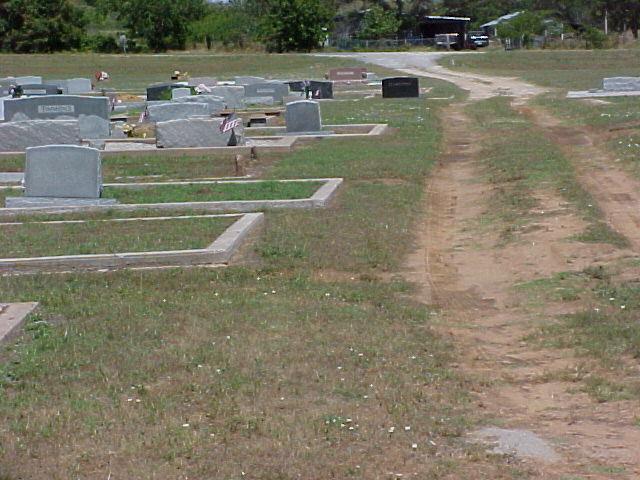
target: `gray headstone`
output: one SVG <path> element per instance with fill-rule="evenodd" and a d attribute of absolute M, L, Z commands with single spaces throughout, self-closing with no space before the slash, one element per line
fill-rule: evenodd
<path fill-rule="evenodd" d="M 609 78 L 603 78 L 603 90 L 612 91 L 640 91 L 640 77 L 613 77 Z"/>
<path fill-rule="evenodd" d="M 302 100 L 286 104 L 285 114 L 287 133 L 300 132 L 318 132 L 322 130 L 320 107 L 318 102 L 307 100 Z"/>
<path fill-rule="evenodd" d="M 62 91 L 56 84 L 26 84 L 21 86 L 22 95 L 29 96 L 59 95 Z"/>
<path fill-rule="evenodd" d="M 228 108 L 234 109 L 237 108 L 242 108 L 244 105 L 245 89 L 241 86 L 236 86 L 220 85 L 211 88 L 211 94 L 223 98 Z"/>
<path fill-rule="evenodd" d="M 210 109 L 209 105 L 205 103 L 185 102 L 174 102 L 155 105 L 151 105 L 147 108 L 149 121 L 156 122 L 162 122 L 171 120 L 184 119 L 199 116 L 210 116 Z"/>
<path fill-rule="evenodd" d="M 209 114 L 213 115 L 217 114 L 225 109 L 225 103 L 223 98 L 217 96 L 211 95 L 192 95 L 192 96 L 176 99 L 174 103 L 198 103 L 207 104 L 209 107 Z"/>
<path fill-rule="evenodd" d="M 282 102 L 283 98 L 289 94 L 289 84 L 278 82 L 264 82 L 262 83 L 256 83 L 244 86 L 245 92 L 245 97 L 266 97 L 268 96 L 273 98 L 275 102 Z"/>
<path fill-rule="evenodd" d="M 267 97 L 245 97 L 245 105 L 266 105 L 271 106 L 275 104 L 274 98 L 270 96 L 265 96 Z"/>
<path fill-rule="evenodd" d="M 10 77 L 0 78 L 0 84 L 20 85 L 31 84 L 42 84 L 42 77 L 38 76 L 23 76 L 21 77 Z"/>
<path fill-rule="evenodd" d="M 25 184 L 25 197 L 87 198 L 99 198 L 102 187 L 101 164 L 100 154 L 98 150 L 89 147 L 60 145 L 50 145 L 26 149 Z"/>
<path fill-rule="evenodd" d="M 107 97 L 95 97 L 64 95 L 53 95 L 38 97 L 13 99 L 5 102 L 5 115 L 7 120 L 10 121 L 16 113 L 20 112 L 32 119 L 53 119 L 62 116 L 68 116 L 76 118 L 82 115 L 93 115 L 109 120 L 110 110 L 109 101 Z"/>
<path fill-rule="evenodd" d="M 4 120 L 4 101 L 13 98 L 10 96 L 3 96 L 1 97 L 0 98 L 0 121 Z"/>
<path fill-rule="evenodd" d="M 223 118 L 202 119 L 190 118 L 192 119 L 176 120 L 164 122 L 160 122 L 156 124 L 156 140 L 158 148 L 182 148 L 205 147 L 221 147 L 229 145 L 232 137 L 231 132 L 221 133 L 220 128 L 223 121 Z M 243 128 L 236 128 L 235 133 L 240 145 L 244 142 L 242 132 Z"/>
<path fill-rule="evenodd" d="M 191 86 L 196 87 L 202 85 L 204 85 L 208 87 L 216 86 L 217 85 L 217 81 L 215 78 L 211 77 L 193 77 L 188 80 L 188 85 Z"/>
<path fill-rule="evenodd" d="M 189 88 L 177 88 L 172 90 L 171 95 L 172 93 L 172 99 L 176 99 L 188 96 L 191 96 L 191 89 Z"/>
<path fill-rule="evenodd" d="M 265 78 L 253 76 L 235 76 L 234 79 L 236 85 L 241 85 L 243 86 L 266 82 Z"/>
<path fill-rule="evenodd" d="M 92 92 L 92 83 L 90 79 L 86 78 L 75 78 L 66 80 L 67 93 L 71 95 L 90 93 Z"/>
<path fill-rule="evenodd" d="M 21 152 L 30 147 L 58 144 L 79 145 L 81 140 L 79 124 L 78 120 L 30 120 L 28 121 L 0 123 L 0 152 Z"/>

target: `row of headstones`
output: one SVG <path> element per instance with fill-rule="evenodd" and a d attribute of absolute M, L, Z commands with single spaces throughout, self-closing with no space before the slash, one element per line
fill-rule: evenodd
<path fill-rule="evenodd" d="M 69 94 L 73 95 L 90 93 L 94 90 L 91 80 L 87 78 L 80 78 L 53 80 L 48 80 L 44 84 L 42 77 L 36 76 L 26 76 L 24 77 L 10 77 L 0 78 L 0 96 L 5 96 L 9 95 L 11 87 L 19 87 L 18 91 L 27 96 L 39 95 Z"/>

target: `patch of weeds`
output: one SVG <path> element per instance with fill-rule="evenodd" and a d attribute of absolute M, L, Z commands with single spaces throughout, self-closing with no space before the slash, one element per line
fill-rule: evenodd
<path fill-rule="evenodd" d="M 624 248 L 629 247 L 629 243 L 628 239 L 614 230 L 606 223 L 602 221 L 595 221 L 589 225 L 583 233 L 574 236 L 572 239 L 585 243 L 604 243 L 613 245 L 619 248 Z"/>
<path fill-rule="evenodd" d="M 612 382 L 600 376 L 593 375 L 584 379 L 584 384 L 581 390 L 587 393 L 601 403 L 623 400 L 631 400 L 637 398 L 640 393 L 640 389 L 638 385 L 634 387 L 629 385 L 624 385 Z"/>
<path fill-rule="evenodd" d="M 527 295 L 529 302 L 536 305 L 542 304 L 548 301 L 574 301 L 580 299 L 585 287 L 586 277 L 583 273 L 567 272 L 560 272 L 551 277 L 538 279 L 517 285 L 516 290 Z"/>
<path fill-rule="evenodd" d="M 606 474 L 622 474 L 626 472 L 625 467 L 612 466 L 604 465 L 594 465 L 590 467 L 589 466 L 589 470 L 595 473 Z"/>
<path fill-rule="evenodd" d="M 486 170 L 486 179 L 495 186 L 488 215 L 489 219 L 502 225 L 500 236 L 502 242 L 512 241 L 523 226 L 531 222 L 534 217 L 530 212 L 538 204 L 535 194 L 536 190 L 552 189 L 569 202 L 589 224 L 587 231 L 579 237 L 581 241 L 610 243 L 617 246 L 626 246 L 626 241 L 610 229 L 601 220 L 602 214 L 587 191 L 577 182 L 572 164 L 564 156 L 558 147 L 538 128 L 521 114 L 510 107 L 509 98 L 499 97 L 471 104 L 467 109 L 481 129 L 483 135 L 481 160 Z M 493 117 L 493 122 L 487 125 L 485 120 Z M 496 123 L 495 118 L 505 121 Z"/>

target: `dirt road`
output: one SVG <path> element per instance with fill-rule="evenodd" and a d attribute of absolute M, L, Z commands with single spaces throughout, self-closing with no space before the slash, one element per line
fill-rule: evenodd
<path fill-rule="evenodd" d="M 352 55 L 359 60 L 395 69 L 407 74 L 449 81 L 469 92 L 469 103 L 499 95 L 512 97 L 513 106 L 522 111 L 554 140 L 574 163 L 579 181 L 591 192 L 611 226 L 629 239 L 633 252 L 622 252 L 608 245 L 572 242 L 567 239 L 586 228 L 584 222 L 565 208 L 563 200 L 546 191 L 535 192 L 544 213 L 536 223 L 537 228 L 523 234 L 519 242 L 501 244 L 491 231 L 474 228 L 474 223 L 486 210 L 492 187 L 481 180 L 482 165 L 479 153 L 480 133 L 475 133 L 465 113 L 465 104 L 456 104 L 445 110 L 443 123 L 446 150 L 426 185 L 424 218 L 417 226 L 418 249 L 407 259 L 406 277 L 420 285 L 420 301 L 441 306 L 443 318 L 439 330 L 451 336 L 459 351 L 459 368 L 485 386 L 475 393 L 476 406 L 493 426 L 469 433 L 469 441 L 487 442 L 495 452 L 511 454 L 538 478 L 612 478 L 640 478 L 640 430 L 635 423 L 639 412 L 637 402 L 626 401 L 599 403 L 577 389 L 575 383 L 561 373 L 576 371 L 581 361 L 569 350 L 541 349 L 522 340 L 542 325 L 553 322 L 554 316 L 585 307 L 568 303 L 543 305 L 533 309 L 525 307 L 514 292 L 514 284 L 569 270 L 579 271 L 593 264 L 594 259 L 605 260 L 640 252 L 640 183 L 612 164 L 610 155 L 590 138 L 588 132 L 562 129 L 558 121 L 542 110 L 528 105 L 528 100 L 545 90 L 514 78 L 503 78 L 455 72 L 436 65 L 437 54 L 367 53 Z"/>

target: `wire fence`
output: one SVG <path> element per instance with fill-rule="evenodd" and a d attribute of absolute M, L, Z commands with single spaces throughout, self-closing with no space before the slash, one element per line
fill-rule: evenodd
<path fill-rule="evenodd" d="M 435 42 L 434 38 L 427 38 L 420 36 L 413 36 L 389 38 L 377 39 L 362 39 L 349 36 L 331 38 L 328 46 L 343 50 L 370 49 L 382 49 L 399 48 L 415 46 L 435 46 Z"/>

